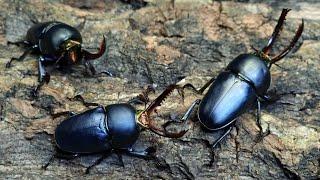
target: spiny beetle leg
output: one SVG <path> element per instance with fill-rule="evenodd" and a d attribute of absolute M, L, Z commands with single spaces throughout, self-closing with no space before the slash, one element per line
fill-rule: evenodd
<path fill-rule="evenodd" d="M 24 40 L 15 42 L 7 41 L 7 45 L 12 45 L 21 46 L 19 45 L 27 46 L 31 46 L 29 42 Z"/>
<path fill-rule="evenodd" d="M 197 104 L 198 105 L 199 105 L 201 101 L 201 99 L 196 99 L 198 100 L 195 100 L 183 116 L 178 122 L 183 123 L 183 121 L 185 125 L 186 124 L 190 116 L 194 110 Z M 165 130 L 167 126 L 168 127 L 171 123 L 177 122 L 178 121 L 169 121 L 164 124 L 163 125 L 163 126 Z"/>
<path fill-rule="evenodd" d="M 224 133 L 224 134 L 219 137 L 212 145 L 212 149 L 214 149 L 229 133 L 230 135 L 230 133 L 233 128 L 235 124 L 234 122 L 233 124 L 232 124 L 228 127 L 226 128 L 228 128 Z"/>
<path fill-rule="evenodd" d="M 215 79 L 216 78 L 212 78 L 207 82 L 206 83 L 206 84 L 198 90 L 198 89 L 194 87 L 195 86 L 189 83 L 184 85 L 183 88 L 183 89 L 188 88 L 189 88 L 195 92 L 195 93 L 199 94 L 203 94 L 204 91 L 212 84 Z"/>
<path fill-rule="evenodd" d="M 83 105 L 87 107 L 94 106 L 101 106 L 101 105 L 97 103 L 88 102 L 87 103 L 81 95 L 76 95 L 76 96 L 72 98 L 68 98 L 69 100 L 74 101 L 80 101 Z"/>
<path fill-rule="evenodd" d="M 9 62 L 6 63 L 6 68 L 10 68 L 11 66 L 12 61 L 16 60 L 19 61 L 23 61 L 27 55 L 37 48 L 37 46 L 31 46 L 33 47 L 28 47 L 24 52 L 19 58 L 14 58 L 16 57 L 11 58 Z"/>
<path fill-rule="evenodd" d="M 76 113 L 71 111 L 63 111 L 65 112 L 53 113 L 50 115 L 54 118 L 53 119 L 57 118 L 61 116 L 68 116 L 68 118 L 73 116 L 77 114 Z"/>
<path fill-rule="evenodd" d="M 100 157 L 96 160 L 95 161 L 94 163 L 87 167 L 85 173 L 88 174 L 89 174 L 91 169 L 95 166 L 98 165 L 112 153 L 112 151 L 109 151 L 105 153 Z"/>
<path fill-rule="evenodd" d="M 46 170 L 49 165 L 53 162 L 55 158 L 62 159 L 71 160 L 79 156 L 79 154 L 75 154 L 63 152 L 61 150 L 57 149 L 56 150 L 56 151 L 54 155 L 52 155 L 48 162 L 44 165 L 43 164 L 42 169 Z"/>
<path fill-rule="evenodd" d="M 38 80 L 39 84 L 36 87 L 32 92 L 33 97 L 37 97 L 38 95 L 38 93 L 43 85 L 46 84 L 48 84 L 50 80 L 50 74 L 48 73 L 44 64 L 44 58 L 41 56 L 40 55 L 38 62 Z"/>
<path fill-rule="evenodd" d="M 256 123 L 259 128 L 259 133 L 257 139 L 256 137 L 256 142 L 260 142 L 262 139 L 270 134 L 269 123 L 268 126 L 266 133 L 265 131 L 264 133 L 261 125 L 261 108 L 260 101 L 261 100 L 257 99 L 257 106 Z"/>

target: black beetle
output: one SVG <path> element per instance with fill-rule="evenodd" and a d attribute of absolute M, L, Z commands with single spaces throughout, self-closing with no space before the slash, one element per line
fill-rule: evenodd
<path fill-rule="evenodd" d="M 100 163 L 105 158 L 113 152 L 117 153 L 122 152 L 135 156 L 145 158 L 154 158 L 153 154 L 156 150 L 154 148 L 150 147 L 143 151 L 136 151 L 132 149 L 132 147 L 138 139 L 141 129 L 148 129 L 161 136 L 176 138 L 182 137 L 187 131 L 183 130 L 176 133 L 169 132 L 164 129 L 161 129 L 153 125 L 151 115 L 155 109 L 159 106 L 172 91 L 177 88 L 179 91 L 179 87 L 175 85 L 170 85 L 164 90 L 162 94 L 158 97 L 143 111 L 137 111 L 129 103 L 113 104 L 104 107 L 96 103 L 91 103 L 85 102 L 83 98 L 79 95 L 74 98 L 81 101 L 86 106 L 97 106 L 96 108 L 88 110 L 79 114 L 75 114 L 69 111 L 53 114 L 54 119 L 55 118 L 62 115 L 69 115 L 70 117 L 60 123 L 57 127 L 55 131 L 54 137 L 57 148 L 57 153 L 53 155 L 47 164 L 42 168 L 46 168 L 53 161 L 55 157 L 64 158 L 73 158 L 81 155 L 97 153 L 102 153 L 103 155 L 90 166 L 86 170 L 86 174 L 94 166 Z M 148 100 L 146 94 L 150 92 L 149 89 L 144 95 L 140 95 L 138 99 L 143 101 Z M 130 103 L 135 101 L 129 100 Z"/>
<path fill-rule="evenodd" d="M 5 65 L 8 69 L 11 65 L 12 61 L 15 60 L 21 61 L 30 53 L 35 53 L 40 54 L 38 62 L 38 77 L 39 84 L 34 90 L 34 95 L 36 95 L 39 90 L 44 83 L 49 83 L 50 79 L 50 76 L 46 69 L 47 66 L 52 66 L 55 68 L 63 70 L 69 69 L 72 65 L 81 63 L 85 65 L 86 69 L 90 70 L 92 74 L 96 74 L 95 69 L 89 61 L 100 57 L 104 54 L 106 47 L 105 40 L 104 36 L 101 44 L 99 52 L 95 54 L 89 52 L 81 47 L 82 39 L 80 32 L 75 28 L 71 26 L 61 22 L 54 22 L 50 22 L 38 23 L 34 25 L 27 31 L 26 40 L 17 42 L 9 42 L 9 43 L 18 45 L 22 44 L 28 47 L 22 55 L 18 58 L 13 58 Z M 104 71 L 105 74 L 111 75 L 108 71 Z"/>
<path fill-rule="evenodd" d="M 195 88 L 192 84 L 187 84 L 182 87 L 185 88 L 190 88 L 197 93 L 201 94 L 212 84 L 208 91 L 204 96 L 202 100 L 198 99 L 192 104 L 183 118 L 184 121 L 188 118 L 196 106 L 199 105 L 198 112 L 198 118 L 204 128 L 210 131 L 216 131 L 222 129 L 226 129 L 225 133 L 221 136 L 211 145 L 213 149 L 226 135 L 230 133 L 235 124 L 236 119 L 243 113 L 256 103 L 257 107 L 257 116 L 256 121 L 260 131 L 258 140 L 269 134 L 269 127 L 267 132 L 263 134 L 260 119 L 260 100 L 271 101 L 276 100 L 277 96 L 272 96 L 268 95 L 268 91 L 271 81 L 270 70 L 271 66 L 287 55 L 294 46 L 303 32 L 304 24 L 303 20 L 296 32 L 296 33 L 289 46 L 284 49 L 281 53 L 273 57 L 269 57 L 269 52 L 276 39 L 279 34 L 285 20 L 285 17 L 290 10 L 288 9 L 283 9 L 277 24 L 272 35 L 267 44 L 261 51 L 256 51 L 251 54 L 242 54 L 240 55 L 230 62 L 225 71 L 221 72 L 217 77 L 210 80 L 199 90 Z"/>

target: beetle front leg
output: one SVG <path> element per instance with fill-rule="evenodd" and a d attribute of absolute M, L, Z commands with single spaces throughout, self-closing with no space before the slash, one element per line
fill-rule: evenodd
<path fill-rule="evenodd" d="M 76 95 L 76 96 L 72 98 L 68 98 L 69 100 L 74 101 L 80 101 L 83 105 L 87 107 L 94 106 L 101 106 L 101 105 L 97 103 L 89 102 L 85 101 L 85 99 L 80 95 Z"/>
<path fill-rule="evenodd" d="M 203 94 L 204 91 L 212 84 L 215 79 L 216 78 L 211 78 L 204 86 L 199 89 L 195 88 L 194 85 L 193 85 L 189 83 L 184 85 L 183 88 L 184 90 L 184 88 L 188 88 L 192 89 L 195 93 L 199 94 Z"/>
<path fill-rule="evenodd" d="M 36 44 L 35 46 L 28 47 L 24 52 L 19 58 L 12 57 L 9 62 L 6 63 L 6 68 L 10 68 L 11 66 L 12 61 L 16 60 L 19 61 L 23 61 L 27 55 L 37 48 Z M 17 43 L 19 43 L 18 41 Z"/>
<path fill-rule="evenodd" d="M 35 97 L 37 97 L 39 91 L 44 84 L 48 84 L 50 80 L 50 76 L 48 72 L 47 73 L 46 68 L 44 64 L 44 58 L 42 57 L 40 57 L 38 61 L 38 80 L 39 84 L 36 87 L 32 92 L 32 95 Z"/>
<path fill-rule="evenodd" d="M 77 114 L 76 113 L 71 111 L 66 111 L 62 112 L 56 113 L 51 113 L 51 115 L 53 118 L 53 119 L 57 118 L 61 116 L 68 116 L 68 118 L 73 116 Z"/>

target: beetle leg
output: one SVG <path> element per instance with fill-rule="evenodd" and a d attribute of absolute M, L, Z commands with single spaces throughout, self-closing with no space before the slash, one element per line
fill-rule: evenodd
<path fill-rule="evenodd" d="M 79 154 L 75 154 L 64 152 L 58 149 L 56 149 L 56 151 L 54 155 L 52 155 L 48 162 L 44 165 L 43 164 L 42 169 L 46 170 L 49 165 L 55 160 L 53 159 L 59 158 L 57 159 L 62 159 L 71 160 L 79 156 Z"/>
<path fill-rule="evenodd" d="M 103 35 L 103 39 L 100 45 L 99 52 L 97 53 L 91 53 L 86 50 L 82 49 L 84 50 L 82 50 L 85 61 L 92 60 L 99 58 L 105 53 L 106 47 L 105 38 Z"/>
<path fill-rule="evenodd" d="M 184 90 L 184 88 L 188 88 L 192 89 L 195 93 L 199 94 L 203 94 L 204 91 L 212 84 L 215 79 L 216 78 L 211 78 L 204 86 L 199 89 L 195 88 L 192 84 L 189 83 L 184 85 L 183 88 Z"/>
<path fill-rule="evenodd" d="M 233 124 L 231 124 L 227 130 L 226 130 L 224 134 L 219 137 L 212 145 L 212 149 L 214 149 L 226 136 L 230 133 L 233 128 L 235 124 L 234 122 Z"/>
<path fill-rule="evenodd" d="M 31 46 L 31 44 L 27 41 L 23 40 L 21 41 L 13 42 L 9 41 L 8 40 L 7 45 L 12 45 L 21 46 L 19 45 L 27 46 Z"/>
<path fill-rule="evenodd" d="M 265 102 L 269 103 L 273 103 L 279 100 L 280 99 L 280 95 L 279 95 L 274 91 L 268 91 L 267 94 L 266 94 L 262 96 L 257 97 Z"/>
<path fill-rule="evenodd" d="M 152 159 L 154 156 L 155 151 L 156 153 L 156 149 L 153 147 L 148 147 L 148 148 L 142 151 L 137 151 L 131 148 L 129 148 L 126 152 L 127 154 L 137 157 L 147 159 Z"/>
<path fill-rule="evenodd" d="M 138 115 L 138 123 L 144 127 L 161 136 L 173 138 L 179 138 L 183 136 L 187 131 L 188 130 L 183 130 L 179 132 L 175 133 L 168 132 L 165 128 L 160 129 L 153 124 L 153 119 L 151 118 L 151 114 L 157 109 L 155 108 L 161 105 L 161 104 L 170 93 L 175 89 L 182 89 L 180 86 L 176 85 L 170 85 L 153 101 L 152 101 L 148 107 Z"/>
<path fill-rule="evenodd" d="M 85 69 L 86 67 L 87 72 L 90 71 L 91 73 L 91 75 L 96 76 L 102 74 L 106 74 L 108 76 L 112 77 L 113 75 L 112 73 L 107 70 L 103 71 L 102 71 L 98 73 L 97 72 L 93 65 L 88 61 L 84 63 Z"/>
<path fill-rule="evenodd" d="M 74 101 L 80 101 L 83 105 L 87 107 L 94 106 L 101 106 L 101 105 L 97 103 L 88 102 L 87 103 L 81 95 L 77 95 L 72 98 L 68 98 L 69 100 Z"/>
<path fill-rule="evenodd" d="M 257 138 L 256 139 L 257 142 L 261 141 L 264 137 L 269 135 L 270 134 L 269 123 L 268 126 L 266 133 L 265 131 L 264 133 L 261 125 L 261 108 L 260 101 L 261 100 L 257 99 L 257 112 L 256 123 L 259 129 L 259 133 Z"/>
<path fill-rule="evenodd" d="M 39 60 L 38 61 L 38 80 L 39 84 L 37 86 L 33 91 L 32 93 L 35 98 L 37 96 L 39 91 L 41 88 L 45 83 L 48 84 L 50 80 L 50 76 L 48 72 L 47 73 L 43 60 L 44 62 L 44 58 L 40 56 Z"/>
<path fill-rule="evenodd" d="M 76 113 L 71 111 L 65 111 L 63 112 L 53 113 L 50 115 L 54 118 L 53 119 L 57 118 L 61 116 L 68 116 L 68 118 L 73 116 L 77 114 Z"/>
<path fill-rule="evenodd" d="M 180 120 L 180 122 L 184 122 L 186 124 L 190 116 L 194 110 L 197 104 L 198 105 L 199 105 L 201 101 L 201 99 L 196 99 L 198 100 L 195 100 L 189 108 L 184 115 Z M 165 128 L 175 121 L 169 121 L 162 126 Z"/>
<path fill-rule="evenodd" d="M 18 58 L 12 57 L 9 62 L 6 63 L 6 68 L 12 67 L 11 66 L 12 61 L 16 60 L 19 61 L 23 61 L 27 55 L 37 48 L 37 45 L 29 47 L 24 51 L 24 53 Z"/>
<path fill-rule="evenodd" d="M 108 151 L 105 153 L 100 157 L 96 160 L 95 161 L 94 163 L 87 167 L 85 173 L 88 174 L 89 174 L 91 169 L 95 166 L 98 165 L 112 153 L 112 151 Z"/>

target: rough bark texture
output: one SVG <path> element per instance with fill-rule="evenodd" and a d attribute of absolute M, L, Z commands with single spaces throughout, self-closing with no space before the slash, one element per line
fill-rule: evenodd
<path fill-rule="evenodd" d="M 319 77 L 320 67 L 319 55 L 320 49 L 320 2 L 289 2 L 269 1 L 267 4 L 259 1 L 239 2 L 212 2 L 208 0 L 177 0 L 174 5 L 167 1 L 150 1 L 148 6 L 135 10 L 129 5 L 109 0 L 102 1 L 96 0 L 91 3 L 82 3 L 72 0 L 56 1 L 9 1 L 1 0 L 0 13 L 0 152 L 0 177 L 12 179 L 55 178 L 102 178 L 131 179 L 135 178 L 158 179 L 222 179 L 315 179 L 319 178 L 320 146 L 320 120 L 320 81 Z M 291 8 L 285 26 L 273 52 L 278 52 L 288 44 L 303 17 L 305 21 L 305 29 L 295 53 L 291 53 L 278 64 L 285 68 L 272 67 L 272 89 L 282 96 L 278 102 L 262 106 L 262 123 L 264 131 L 270 125 L 271 134 L 262 141 L 256 144 L 255 139 L 258 134 L 258 128 L 255 123 L 255 110 L 249 111 L 240 117 L 230 135 L 212 152 L 206 145 L 216 139 L 222 132 L 207 132 L 201 129 L 196 114 L 192 118 L 192 127 L 182 139 L 166 139 L 146 131 L 142 132 L 136 147 L 141 148 L 152 145 L 157 147 L 157 156 L 162 162 L 149 161 L 124 155 L 123 159 L 125 167 L 120 166 L 116 155 L 112 155 L 85 176 L 84 169 L 96 160 L 100 155 L 83 156 L 70 161 L 56 160 L 45 170 L 41 169 L 54 152 L 53 134 L 56 124 L 63 119 L 52 119 L 49 113 L 51 108 L 56 112 L 69 110 L 80 112 L 87 109 L 79 103 L 70 101 L 66 98 L 79 94 L 83 95 L 87 100 L 105 105 L 118 102 L 125 102 L 140 93 L 146 84 L 157 84 L 157 93 L 150 98 L 155 98 L 166 85 L 177 82 L 186 76 L 182 83 L 190 82 L 200 87 L 211 77 L 215 76 L 234 58 L 241 53 L 252 52 L 251 45 L 256 48 L 262 48 L 271 34 L 282 8 Z M 76 68 L 72 73 L 66 75 L 56 70 L 52 75 L 51 82 L 43 88 L 38 99 L 33 99 L 30 95 L 30 90 L 37 84 L 37 56 L 28 56 L 24 62 L 14 62 L 12 68 L 6 69 L 5 64 L 10 58 L 19 56 L 24 50 L 20 47 L 7 45 L 7 41 L 15 41 L 23 39 L 27 30 L 36 21 L 45 21 L 58 20 L 76 26 L 85 21 L 82 32 L 85 47 L 97 48 L 103 34 L 107 40 L 107 53 L 93 64 L 99 71 L 107 69 L 113 72 L 117 77 L 101 77 L 95 78 L 86 76 L 81 67 Z M 201 98 L 188 91 L 183 104 L 177 93 L 173 93 L 161 107 L 157 118 L 159 124 L 170 119 L 179 119 L 194 99 Z"/>

